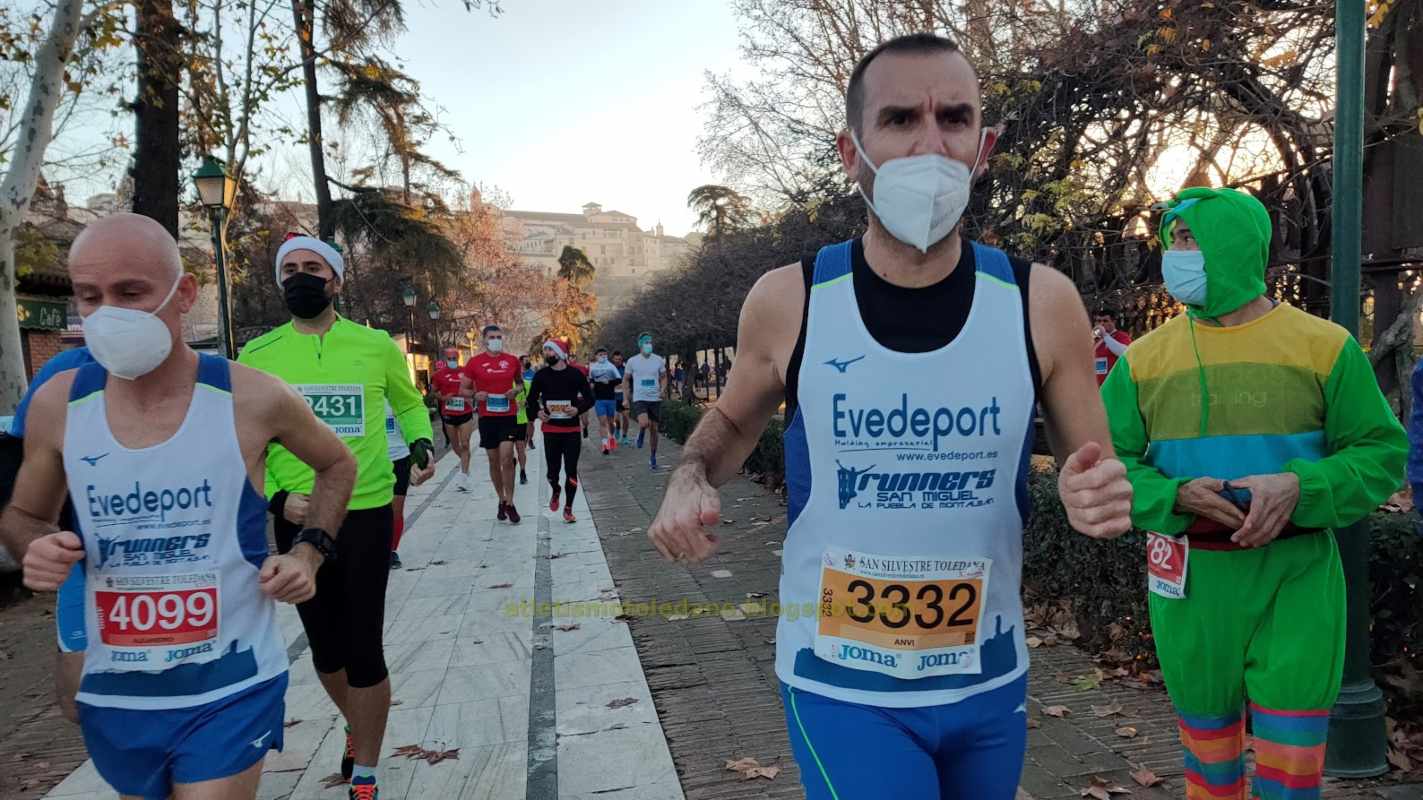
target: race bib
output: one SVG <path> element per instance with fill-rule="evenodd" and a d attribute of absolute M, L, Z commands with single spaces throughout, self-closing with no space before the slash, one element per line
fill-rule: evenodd
<path fill-rule="evenodd" d="M 359 384 L 298 384 L 295 388 L 302 394 L 309 406 L 318 418 L 341 437 L 361 437 L 365 436 L 364 387 Z"/>
<path fill-rule="evenodd" d="M 1184 599 L 1186 595 L 1186 579 L 1188 563 L 1189 545 L 1186 536 L 1175 537 L 1149 532 L 1147 541 L 1148 573 L 1149 591 L 1167 599 Z"/>
<path fill-rule="evenodd" d="M 489 395 L 486 400 L 485 404 L 488 411 L 492 413 L 501 413 L 508 412 L 510 408 L 510 399 L 502 395 Z"/>
<path fill-rule="evenodd" d="M 958 560 L 934 557 L 883 556 L 832 548 L 823 553 L 819 595 L 820 607 L 814 650 L 818 657 L 845 667 L 882 673 L 905 679 L 947 675 L 981 674 L 980 633 L 991 564 L 989 559 Z"/>
<path fill-rule="evenodd" d="M 466 401 L 464 397 L 460 396 L 447 398 L 445 402 L 445 407 L 447 411 L 462 413 L 466 410 Z"/>
<path fill-rule="evenodd" d="M 552 418 L 561 419 L 571 419 L 577 416 L 576 410 L 572 402 L 567 400 L 544 400 L 548 415 Z"/>
<path fill-rule="evenodd" d="M 219 629 L 219 598 L 216 572 L 183 575 L 121 576 L 104 579 L 104 588 L 95 592 L 100 639 L 107 646 L 125 648 L 169 647 L 203 642 L 217 638 Z"/>
<path fill-rule="evenodd" d="M 1108 374 L 1108 358 L 1095 358 L 1095 369 L 1097 375 L 1104 375 Z"/>
<path fill-rule="evenodd" d="M 639 386 L 644 389 L 656 389 L 658 382 L 656 378 L 641 378 L 639 381 Z"/>

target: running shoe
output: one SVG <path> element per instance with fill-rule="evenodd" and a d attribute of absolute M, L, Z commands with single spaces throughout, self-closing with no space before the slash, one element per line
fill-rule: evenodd
<path fill-rule="evenodd" d="M 610 453 L 609 447 L 606 442 L 605 442 L 601 452 L 603 456 L 607 457 Z"/>
<path fill-rule="evenodd" d="M 653 455 L 650 460 L 650 467 L 651 471 L 656 471 L 658 468 L 657 461 L 655 455 Z"/>
<path fill-rule="evenodd" d="M 348 796 L 349 800 L 379 800 L 379 793 L 375 779 L 371 778 L 357 782 L 353 781 L 349 789 Z"/>
<path fill-rule="evenodd" d="M 609 445 L 612 450 L 616 451 L 618 444 L 617 438 L 614 436 L 609 436 Z"/>
<path fill-rule="evenodd" d="M 402 568 L 403 564 L 397 552 L 392 551 L 390 555 L 390 570 L 397 570 Z"/>
<path fill-rule="evenodd" d="M 550 512 L 557 512 L 559 504 L 561 488 L 554 486 L 556 487 L 552 487 L 552 496 L 549 505 Z"/>
<path fill-rule="evenodd" d="M 565 508 L 563 514 L 563 518 L 566 523 L 574 523 L 577 521 L 570 506 Z"/>
<path fill-rule="evenodd" d="M 637 448 L 642 449 L 644 445 L 645 429 L 640 429 L 637 439 Z"/>
<path fill-rule="evenodd" d="M 526 485 L 528 482 L 526 471 L 521 467 L 520 474 L 520 485 Z"/>
<path fill-rule="evenodd" d="M 511 503 L 507 505 L 507 512 L 509 521 L 513 524 L 518 524 L 522 520 L 514 505 Z"/>
<path fill-rule="evenodd" d="M 582 438 L 586 439 L 589 438 L 589 429 L 585 426 L 582 430 Z"/>
<path fill-rule="evenodd" d="M 354 763 L 354 746 L 349 726 L 346 726 L 345 731 L 346 735 L 345 744 L 345 748 L 341 763 L 341 774 L 344 780 L 350 780 L 353 773 Z"/>
<path fill-rule="evenodd" d="M 501 501 L 498 508 L 497 520 L 502 521 L 507 519 L 508 509 L 508 505 Z"/>

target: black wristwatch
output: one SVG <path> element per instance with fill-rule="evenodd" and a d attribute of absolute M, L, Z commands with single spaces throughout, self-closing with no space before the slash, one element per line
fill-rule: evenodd
<path fill-rule="evenodd" d="M 294 538 L 292 548 L 303 543 L 311 545 L 316 551 L 322 555 L 324 560 L 328 562 L 336 559 L 335 539 L 326 531 L 319 528 L 310 527 L 304 529 Z"/>

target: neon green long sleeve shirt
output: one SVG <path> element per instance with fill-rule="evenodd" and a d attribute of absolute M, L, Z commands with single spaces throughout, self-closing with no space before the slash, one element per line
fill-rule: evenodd
<path fill-rule="evenodd" d="M 1114 447 L 1134 487 L 1133 521 L 1138 527 L 1172 535 L 1187 530 L 1194 518 L 1175 512 L 1176 493 L 1183 483 L 1202 476 L 1228 480 L 1254 475 L 1290 472 L 1300 477 L 1300 498 L 1290 521 L 1302 528 L 1338 528 L 1361 520 L 1402 485 L 1408 446 L 1406 434 L 1379 389 L 1366 355 L 1345 329 L 1283 304 L 1252 322 L 1223 328 L 1178 317 L 1135 343 L 1118 362 L 1102 388 Z"/>
<path fill-rule="evenodd" d="M 375 508 L 391 503 L 395 479 L 388 453 L 385 426 L 385 406 L 388 401 L 406 442 L 434 439 L 426 405 L 412 380 L 404 356 L 387 333 L 339 318 L 324 336 L 299 333 L 290 322 L 246 344 L 239 357 L 239 363 L 264 371 L 296 387 L 319 417 L 342 437 L 357 459 L 358 476 L 348 508 L 352 510 Z M 281 491 L 310 494 L 314 483 L 314 471 L 277 442 L 268 446 L 266 494 L 269 498 Z"/>

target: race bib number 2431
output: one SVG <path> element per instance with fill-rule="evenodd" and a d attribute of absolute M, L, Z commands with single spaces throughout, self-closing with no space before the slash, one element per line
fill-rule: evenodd
<path fill-rule="evenodd" d="M 832 548 L 824 551 L 820 581 L 819 614 L 814 650 L 818 657 L 849 668 L 873 671 L 906 679 L 934 676 L 981 674 L 980 629 L 986 603 L 991 560 L 980 558 L 958 560 L 940 557 L 885 556 Z"/>
<path fill-rule="evenodd" d="M 317 418 L 330 427 L 341 437 L 361 437 L 365 435 L 364 388 L 361 384 L 300 384 L 295 387 L 303 396 Z"/>

